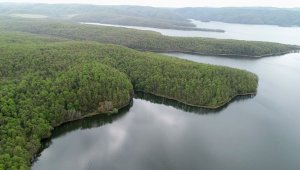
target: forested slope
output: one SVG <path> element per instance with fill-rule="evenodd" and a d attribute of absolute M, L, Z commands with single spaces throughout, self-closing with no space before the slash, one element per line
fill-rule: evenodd
<path fill-rule="evenodd" d="M 215 31 L 212 29 L 203 29 L 197 28 L 187 19 L 179 15 L 170 9 L 164 8 L 158 8 L 142 6 L 101 6 L 97 5 L 61 4 L 27 4 L 5 3 L 0 3 L 0 13 L 10 16 L 19 17 L 25 17 L 31 15 L 38 15 L 43 16 L 48 18 L 52 18 L 75 21 L 78 22 L 99 22 L 107 24 L 115 24 L 122 25 L 139 26 L 159 28 L 170 29 L 188 30 L 192 30 Z"/>
<path fill-rule="evenodd" d="M 223 40 L 207 38 L 196 38 L 174 37 L 164 36 L 159 33 L 150 31 L 145 31 L 123 28 L 100 26 L 84 25 L 72 23 L 48 20 L 34 20 L 0 19 L 0 27 L 7 30 L 13 30 L 53 36 L 75 40 L 86 40 L 95 41 L 103 43 L 109 43 L 127 46 L 127 47 L 139 50 L 153 51 L 158 52 L 176 52 L 193 53 L 207 55 L 232 56 L 239 57 L 258 57 L 274 55 L 279 55 L 299 50 L 298 46 L 287 45 L 275 43 L 263 42 L 257 42 L 234 40 Z"/>
<path fill-rule="evenodd" d="M 73 22 L 59 21 L 49 19 L 45 20 L 38 19 L 32 20 L 0 17 L 0 154 L 0 170 L 25 170 L 30 169 L 30 161 L 37 152 L 40 146 L 40 140 L 49 136 L 53 128 L 65 122 L 74 120 L 97 114 L 112 114 L 130 103 L 134 91 L 140 91 L 172 99 L 190 105 L 211 108 L 219 108 L 237 95 L 255 94 L 258 84 L 258 78 L 255 74 L 242 70 L 205 64 L 201 64 L 147 52 L 142 52 L 131 49 L 165 52 L 178 52 L 197 53 L 211 55 L 262 56 L 292 52 L 299 47 L 273 43 L 210 39 L 206 38 L 184 38 L 164 36 L 156 32 L 142 31 L 121 28 L 81 25 Z M 17 11 L 5 11 L 9 14 Z"/>
<path fill-rule="evenodd" d="M 216 8 L 206 8 L 204 7 L 194 8 L 185 8 L 175 9 L 178 15 L 185 17 L 203 21 L 217 21 L 229 23 L 252 24 L 267 25 L 290 26 L 300 26 L 300 9 L 293 8 L 287 9 L 289 8 L 282 8 L 260 7 L 238 7 Z"/>
<path fill-rule="evenodd" d="M 121 46 L 100 44 L 92 42 L 75 42 L 58 39 L 50 37 L 38 37 L 33 35 L 20 33 L 9 33 L 1 31 L 0 50 L 0 169 L 29 169 L 31 157 L 38 151 L 40 144 L 40 139 L 49 136 L 52 128 L 64 122 L 99 113 L 115 112 L 120 108 L 128 104 L 131 98 L 133 90 L 137 90 L 171 98 L 192 105 L 212 107 L 217 107 L 223 104 L 238 94 L 255 93 L 257 87 L 258 79 L 256 75 L 242 70 L 196 63 L 155 54 L 135 51 Z"/>
<path fill-rule="evenodd" d="M 217 8 L 197 7 L 175 8 L 162 8 L 142 6 L 105 6 L 95 5 L 73 4 L 29 4 L 7 3 L 0 3 L 0 14 L 17 17 L 24 18 L 36 15 L 36 16 L 80 22 L 99 22 L 109 24 L 150 27 L 167 29 L 190 30 L 215 31 L 222 31 L 220 30 L 198 28 L 187 19 L 193 19 L 205 21 L 216 21 L 232 23 L 270 25 L 289 26 L 300 26 L 300 8 L 282 8 L 260 7 L 235 7 Z"/>

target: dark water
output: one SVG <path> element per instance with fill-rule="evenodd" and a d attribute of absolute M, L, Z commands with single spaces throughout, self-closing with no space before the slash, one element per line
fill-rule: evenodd
<path fill-rule="evenodd" d="M 257 59 L 243 59 L 197 56 L 182 54 L 168 54 L 181 58 L 206 63 L 229 66 L 248 70 L 255 73 L 259 76 L 258 95 L 238 98 L 225 107 L 218 110 L 211 110 L 189 107 L 176 102 L 144 94 L 137 95 L 130 107 L 124 109 L 121 114 L 110 117 L 97 116 L 63 125 L 55 130 L 51 139 L 45 142 L 45 148 L 32 166 L 32 170 L 149 170 L 164 170 L 168 169 L 177 170 L 294 170 L 300 170 L 300 54 L 290 54 L 282 56 Z"/>

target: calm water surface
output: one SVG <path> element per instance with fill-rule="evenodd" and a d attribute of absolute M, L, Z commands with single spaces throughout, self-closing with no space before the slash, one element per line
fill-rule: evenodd
<path fill-rule="evenodd" d="M 161 29 L 145 27 L 126 26 L 105 24 L 97 23 L 83 23 L 86 24 L 95 25 L 110 26 L 131 28 L 136 29 L 143 30 L 147 30 L 159 32 L 164 35 L 172 36 L 195 37 L 203 37 L 223 39 L 236 39 L 241 40 L 262 41 L 275 42 L 287 44 L 300 45 L 300 27 L 283 27 L 267 25 L 251 25 L 237 24 L 233 24 L 218 22 L 203 22 L 192 20 L 192 21 L 197 27 L 202 28 L 217 29 L 221 29 L 227 31 L 224 33 L 214 32 L 192 31 L 188 31 L 165 29 Z"/>
<path fill-rule="evenodd" d="M 258 92 L 255 97 L 248 97 L 238 98 L 224 108 L 212 111 L 185 106 L 176 102 L 152 96 L 139 94 L 135 98 L 131 106 L 124 109 L 121 114 L 110 117 L 97 116 L 63 125 L 55 130 L 51 139 L 44 141 L 44 149 L 33 165 L 32 170 L 149 170 L 164 170 L 168 169 L 181 170 L 185 169 L 194 170 L 299 170 L 300 164 L 300 66 L 300 54 L 290 54 L 282 56 L 257 59 L 240 59 L 191 55 L 174 53 L 169 55 L 198 62 L 229 66 L 248 70 L 257 74 L 260 78 Z"/>

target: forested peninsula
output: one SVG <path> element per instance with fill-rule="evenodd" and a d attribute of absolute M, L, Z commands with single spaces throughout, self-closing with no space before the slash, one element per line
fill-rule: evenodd
<path fill-rule="evenodd" d="M 224 32 L 224 30 L 216 29 L 198 28 L 188 20 L 193 19 L 203 21 L 216 21 L 228 23 L 253 24 L 262 25 L 275 25 L 287 27 L 300 26 L 300 8 L 283 8 L 261 7 L 231 7 L 219 8 L 197 7 L 175 8 L 164 8 L 141 6 L 110 6 L 75 4 L 29 4 L 7 3 L 1 3 L 0 8 L 1 14 L 8 16 L 12 16 L 16 18 L 40 18 L 59 19 L 78 22 L 94 22 L 107 24 L 148 27 L 166 29 L 189 30 L 219 32 Z"/>
<path fill-rule="evenodd" d="M 134 26 L 148 27 L 166 29 L 188 30 L 218 32 L 224 32 L 224 30 L 218 29 L 197 28 L 189 19 L 193 19 L 203 21 L 216 21 L 228 23 L 253 24 L 262 25 L 275 25 L 287 27 L 300 26 L 300 8 L 283 8 L 261 7 L 231 7 L 219 8 L 197 7 L 175 8 L 164 8 L 141 6 L 110 6 L 75 4 L 30 4 L 8 3 L 1 3 L 0 8 L 1 14 L 8 16 L 12 16 L 16 18 L 38 18 L 61 19 L 65 21 L 86 22 L 94 22 L 108 24 Z"/>
<path fill-rule="evenodd" d="M 104 6 L 94 5 L 72 4 L 27 4 L 5 3 L 0 3 L 0 10 L 4 15 L 11 16 L 17 18 L 38 18 L 61 19 L 70 21 L 81 22 L 97 22 L 107 24 L 112 24 L 132 26 L 137 26 L 159 28 L 166 29 L 189 30 L 206 31 L 217 32 L 221 32 L 224 30 L 212 29 L 198 28 L 187 19 L 181 16 L 174 11 L 170 9 L 164 8 L 159 8 L 143 6 Z"/>
<path fill-rule="evenodd" d="M 145 26 L 189 30 L 198 29 L 185 18 L 180 15 L 173 9 L 160 9 L 149 7 L 116 6 L 70 5 L 19 4 L 3 3 L 0 7 L 0 140 L 0 170 L 28 170 L 41 145 L 41 140 L 50 137 L 52 129 L 67 122 L 99 114 L 108 115 L 119 113 L 120 109 L 132 104 L 132 98 L 136 92 L 168 98 L 187 105 L 212 109 L 220 108 L 237 96 L 241 95 L 256 94 L 259 78 L 253 73 L 243 70 L 206 64 L 202 64 L 154 53 L 155 52 L 177 52 L 219 56 L 248 57 L 256 58 L 260 57 L 285 54 L 299 50 L 299 46 L 287 45 L 276 43 L 243 41 L 235 40 L 221 40 L 209 38 L 191 38 L 165 36 L 157 32 L 113 27 L 86 25 L 77 22 L 84 21 L 106 22 L 111 24 L 124 23 L 130 20 L 129 25 Z"/>
<path fill-rule="evenodd" d="M 12 18 L 8 19 L 4 19 L 0 17 L 0 28 L 7 30 L 12 30 L 32 33 L 35 34 L 45 35 L 59 37 L 74 40 L 85 40 L 121 45 L 138 50 L 144 51 L 163 52 L 177 52 L 207 55 L 239 57 L 260 57 L 280 55 L 296 51 L 300 49 L 299 46 L 279 44 L 280 43 L 261 42 L 234 40 L 224 40 L 209 38 L 171 37 L 162 35 L 159 33 L 151 31 L 144 31 L 132 29 L 102 26 L 84 25 L 78 23 L 57 21 L 58 20 L 37 19 L 33 20 L 29 19 L 16 19 Z"/>
<path fill-rule="evenodd" d="M 241 94 L 255 93 L 258 85 L 258 77 L 254 74 L 241 70 L 218 66 L 197 63 L 156 54 L 136 51 L 122 46 L 102 44 L 94 42 L 86 42 L 71 41 L 61 38 L 23 33 L 0 31 L 0 133 L 0 169 L 29 169 L 31 160 L 40 147 L 40 140 L 49 136 L 53 128 L 65 122 L 100 113 L 114 114 L 121 108 L 129 104 L 135 90 L 154 94 L 160 96 L 165 96 L 190 105 L 210 107 L 218 107 L 235 96 Z"/>

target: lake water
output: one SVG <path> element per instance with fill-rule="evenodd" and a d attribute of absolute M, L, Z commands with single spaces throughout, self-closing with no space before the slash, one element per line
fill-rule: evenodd
<path fill-rule="evenodd" d="M 197 27 L 201 28 L 216 29 L 220 29 L 225 30 L 225 33 L 215 32 L 192 31 L 188 31 L 165 29 L 161 29 L 144 27 L 126 26 L 106 24 L 96 23 L 82 23 L 84 24 L 108 26 L 121 27 L 131 28 L 136 29 L 143 30 L 147 30 L 159 32 L 164 35 L 172 36 L 195 37 L 202 37 L 224 39 L 235 39 L 240 40 L 261 41 L 276 42 L 280 43 L 296 45 L 300 45 L 300 27 L 284 27 L 265 25 L 251 25 L 237 24 L 233 24 L 218 22 L 204 22 L 193 20 L 192 21 Z"/>
<path fill-rule="evenodd" d="M 229 66 L 248 70 L 255 73 L 259 76 L 259 83 L 258 94 L 254 97 L 242 97 L 235 100 L 225 107 L 217 110 L 210 110 L 191 107 L 169 100 L 144 94 L 138 94 L 133 101 L 132 105 L 122 110 L 120 114 L 111 117 L 103 116 L 97 116 L 66 124 L 54 130 L 52 138 L 44 142 L 44 149 L 31 168 L 35 170 L 133 170 L 164 170 L 168 169 L 177 170 L 197 170 L 201 169 L 208 170 L 292 170 L 298 170 L 300 166 L 300 68 L 300 54 L 289 54 L 281 56 L 258 59 L 242 59 L 192 55 L 173 53 L 168 55 L 197 62 Z M 295 35 L 299 28 L 290 28 L 295 30 Z M 260 30 L 254 30 L 260 35 Z M 231 24 L 238 27 L 241 25 Z"/>

